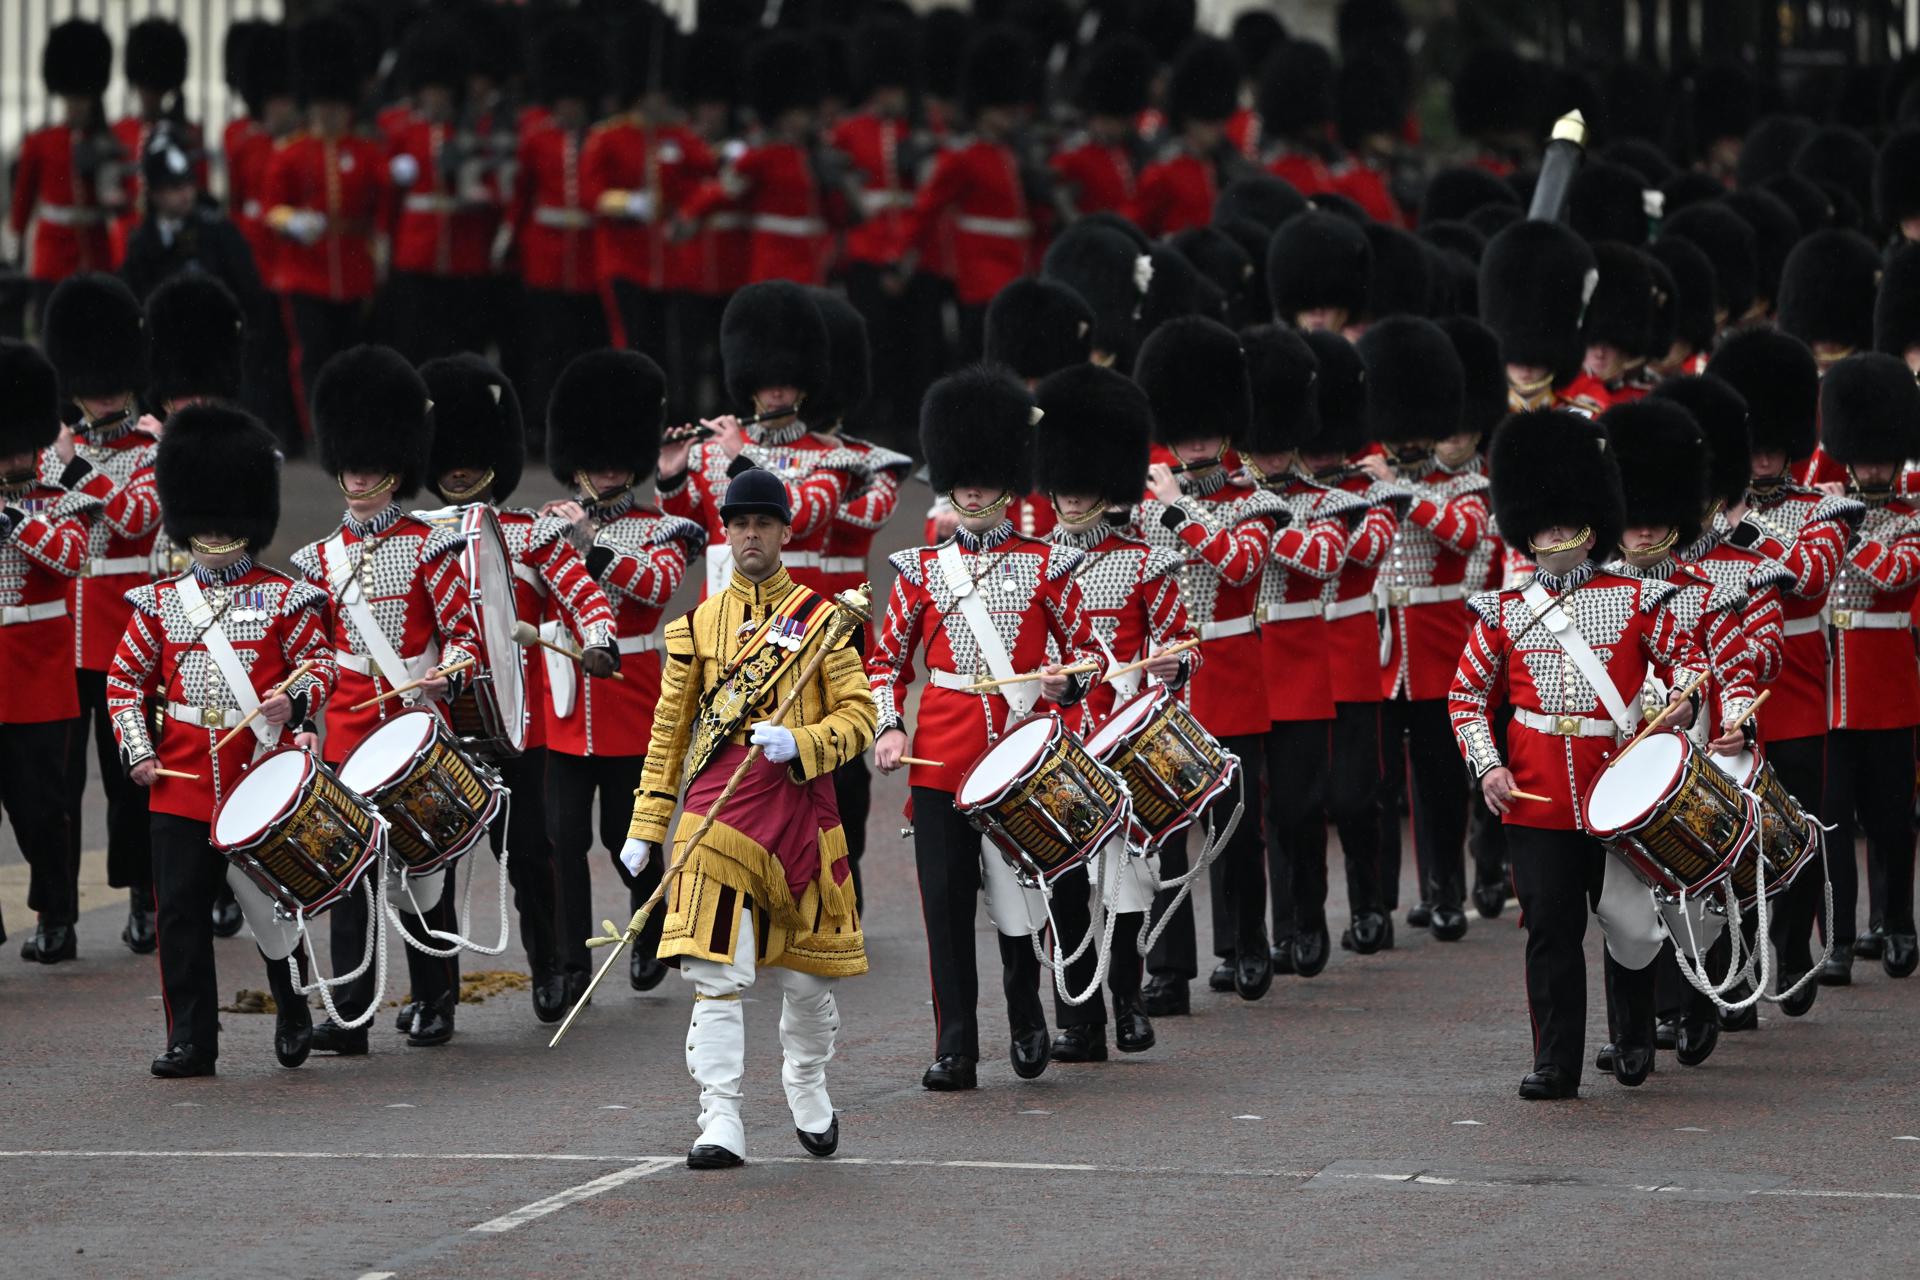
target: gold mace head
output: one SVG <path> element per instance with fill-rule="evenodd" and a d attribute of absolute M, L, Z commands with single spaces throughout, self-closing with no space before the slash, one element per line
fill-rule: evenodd
<path fill-rule="evenodd" d="M 871 621 L 871 583 L 863 582 L 857 587 L 836 594 L 834 598 L 836 608 L 829 624 L 835 635 L 850 635 L 861 624 Z"/>

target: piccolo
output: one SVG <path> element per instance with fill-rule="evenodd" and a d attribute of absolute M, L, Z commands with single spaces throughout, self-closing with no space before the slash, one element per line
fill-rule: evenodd
<path fill-rule="evenodd" d="M 715 429 L 699 422 L 692 422 L 666 429 L 662 435 L 662 443 L 696 442 L 710 438 L 715 434 Z M 739 426 L 745 427 L 795 416 L 799 413 L 799 405 L 793 405 L 759 413 L 739 420 Z"/>

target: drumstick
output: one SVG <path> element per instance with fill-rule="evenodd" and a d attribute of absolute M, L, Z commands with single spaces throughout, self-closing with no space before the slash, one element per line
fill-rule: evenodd
<path fill-rule="evenodd" d="M 1180 654 L 1197 647 L 1201 644 L 1201 639 L 1195 638 L 1174 644 L 1158 653 L 1113 669 L 1103 678 L 1103 682 L 1110 682 L 1115 678 L 1143 668 L 1156 659 Z"/>
<path fill-rule="evenodd" d="M 1035 681 L 1043 679 L 1047 673 L 1036 672 L 1028 674 L 1012 676 L 1004 679 L 991 679 L 968 685 L 968 691 L 975 692 L 986 691 L 1010 684 Z M 1084 674 L 1099 670 L 1101 664 L 1096 661 L 1087 661 L 1064 667 L 1051 674 L 1061 675 Z"/>
<path fill-rule="evenodd" d="M 261 714 L 261 707 L 257 706 L 233 728 L 213 744 L 210 752 L 217 753 Z M 270 691 L 269 698 L 282 694 L 294 683 L 310 672 L 314 664 L 310 659 L 301 663 L 292 674 Z"/>
<path fill-rule="evenodd" d="M 898 764 L 937 768 L 946 767 L 944 762 L 909 756 L 903 756 L 898 759 Z"/>
<path fill-rule="evenodd" d="M 541 637 L 535 627 L 523 621 L 519 621 L 514 624 L 513 638 L 515 643 L 523 647 L 540 647 L 560 654 L 576 662 L 583 662 L 583 654 L 550 642 Z M 625 680 L 625 675 L 616 669 L 611 675 L 612 679 Z"/>
<path fill-rule="evenodd" d="M 448 676 L 473 666 L 478 659 L 469 657 L 417 679 L 391 689 L 386 692 L 353 705 L 350 709 L 356 711 L 364 709 L 402 694 L 418 689 L 432 679 Z"/>
<path fill-rule="evenodd" d="M 1508 793 L 1509 798 L 1546 803 L 1552 803 L 1552 800 L 1548 797 L 1512 788 Z"/>
<path fill-rule="evenodd" d="M 156 776 L 160 776 L 191 780 L 198 780 L 201 775 L 196 772 L 186 772 L 159 767 L 154 770 Z"/>
<path fill-rule="evenodd" d="M 1616 764 L 1645 739 L 1661 728 L 1679 706 L 1685 703 L 1711 675 L 1711 671 L 1701 671 L 1681 692 L 1681 698 L 1670 702 L 1627 743 L 1612 763 Z"/>
<path fill-rule="evenodd" d="M 1761 692 L 1748 707 L 1725 726 L 1724 732 L 1730 732 L 1740 728 L 1757 712 L 1760 707 L 1771 695 L 1771 689 L 1766 689 Z"/>

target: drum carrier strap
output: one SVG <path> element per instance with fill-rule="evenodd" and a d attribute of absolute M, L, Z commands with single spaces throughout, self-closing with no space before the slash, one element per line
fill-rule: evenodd
<path fill-rule="evenodd" d="M 199 638 L 244 716 L 253 716 L 250 726 L 261 747 L 272 747 L 280 735 L 280 726 L 270 725 L 254 714 L 260 705 L 258 694 L 240 658 L 221 628 L 218 616 L 213 611 L 193 574 L 189 572 L 174 584 L 183 604 L 189 623 L 203 628 Z"/>
<path fill-rule="evenodd" d="M 367 601 L 358 576 L 346 563 L 346 551 L 342 534 L 337 532 L 323 544 L 324 569 L 335 597 L 346 612 L 355 630 L 361 637 L 375 666 L 391 688 L 408 683 L 414 676 L 382 631 Z"/>
<path fill-rule="evenodd" d="M 1547 608 L 1542 620 L 1545 628 L 1597 695 L 1622 733 L 1632 734 L 1634 719 L 1614 682 L 1579 630 L 1556 601 L 1547 609 L 1551 596 L 1536 579 L 1523 588 L 1522 595 L 1535 614 Z"/>
<path fill-rule="evenodd" d="M 937 551 L 937 561 L 949 590 L 955 597 L 960 614 L 993 678 L 1003 682 L 994 692 L 1007 701 L 1010 720 L 1024 719 L 1039 699 L 1038 681 L 1014 682 L 1016 672 L 977 586 L 968 571 L 956 541 L 949 541 Z"/>

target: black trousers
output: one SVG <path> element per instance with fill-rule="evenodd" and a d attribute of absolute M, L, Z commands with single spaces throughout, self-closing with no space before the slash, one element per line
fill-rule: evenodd
<path fill-rule="evenodd" d="M 82 846 L 82 811 L 87 778 L 87 744 L 91 733 L 103 791 L 107 802 L 107 867 L 110 886 L 146 890 L 152 882 L 147 792 L 130 779 L 121 761 L 106 702 L 106 672 L 80 669 L 75 672 L 82 713 L 66 743 L 65 786 L 71 873 L 76 897 Z"/>
<path fill-rule="evenodd" d="M 1062 874 L 1053 885 L 1052 916 L 1062 954 L 1071 954 L 1081 943 L 1092 923 L 1090 892 L 1098 887 L 1090 884 L 1088 868 L 1084 865 Z M 1116 1009 L 1138 1005 L 1142 979 L 1142 963 L 1136 945 L 1145 913 L 1120 913 L 1115 921 L 1107 985 L 1114 995 Z M 1104 1025 L 1108 1019 L 1104 997 L 1098 989 L 1081 1005 L 1072 1005 L 1059 998 L 1056 988 L 1054 999 L 1056 1022 L 1061 1027 Z M 1066 983 L 1068 990 L 1077 994 L 1087 988 L 1098 969 L 1097 938 L 1077 961 L 1068 966 Z M 1041 969 L 1041 983 L 1051 985 L 1054 979 L 1048 970 Z"/>
<path fill-rule="evenodd" d="M 1283 944 L 1298 932 L 1310 932 L 1324 928 L 1327 891 L 1327 781 L 1332 728 L 1331 720 L 1274 722 L 1261 742 L 1265 760 L 1265 848 L 1275 944 Z"/>
<path fill-rule="evenodd" d="M 872 393 L 864 406 L 854 412 L 851 433 L 906 452 L 918 452 L 912 429 L 924 392 L 952 364 L 943 311 L 951 286 L 924 272 L 913 276 L 898 295 L 889 292 L 882 284 L 889 271 L 873 264 L 853 262 L 846 265 L 843 276 L 849 302 L 865 318 L 871 346 Z"/>
<path fill-rule="evenodd" d="M 872 776 L 863 756 L 855 756 L 832 774 L 837 805 L 849 853 L 849 866 L 858 907 L 864 916 L 866 905 L 861 877 L 861 866 L 866 844 L 866 831 L 871 809 Z"/>
<path fill-rule="evenodd" d="M 667 306 L 669 326 L 666 342 L 669 424 L 689 421 L 726 402 L 718 344 L 719 325 L 727 298 L 719 296 L 679 291 L 668 296 Z"/>
<path fill-rule="evenodd" d="M 248 308 L 244 355 L 243 394 L 245 406 L 274 432 L 284 453 L 296 458 L 304 452 L 304 439 L 300 430 L 300 416 L 291 381 L 290 358 L 291 350 L 286 316 L 272 295 L 262 295 L 258 303 Z"/>
<path fill-rule="evenodd" d="M 1383 771 L 1381 703 L 1337 702 L 1332 730 L 1327 795 L 1327 809 L 1342 844 L 1351 915 L 1375 913 L 1386 910 L 1380 880 L 1382 865 L 1379 823 L 1379 800 Z"/>
<path fill-rule="evenodd" d="M 998 857 L 998 852 L 982 849 L 982 835 L 954 808 L 952 793 L 917 786 L 912 789 L 915 861 L 925 923 L 936 1027 L 935 1055 L 979 1059 L 978 984 L 973 927 L 982 886 L 981 856 Z M 1016 1032 L 1046 1027 L 1038 985 L 1042 970 L 1029 937 L 998 936 L 1009 1025 Z"/>
<path fill-rule="evenodd" d="M 1465 896 L 1465 847 L 1470 796 L 1465 786 L 1465 772 L 1454 737 L 1445 701 L 1392 699 L 1382 704 L 1385 767 L 1378 813 L 1382 879 L 1398 882 L 1402 858 L 1399 819 L 1400 797 L 1411 788 L 1410 822 L 1422 899 L 1441 907 L 1460 908 Z"/>
<path fill-rule="evenodd" d="M 151 837 L 158 954 L 169 1047 L 189 1045 L 208 1057 L 218 1057 L 219 996 L 211 911 L 226 883 L 228 862 L 209 844 L 210 824 L 170 814 L 152 814 Z M 302 1001 L 284 960 L 274 961 L 260 955 L 275 1002 L 284 1007 Z"/>
<path fill-rule="evenodd" d="M 70 739 L 80 734 L 79 720 L 61 720 L 41 723 L 0 724 L 0 801 L 31 873 L 27 905 L 49 924 L 73 924 L 77 918 L 77 846 L 71 835 L 63 774 Z"/>
<path fill-rule="evenodd" d="M 336 302 L 313 295 L 294 293 L 285 297 L 292 344 L 291 368 L 298 405 L 305 420 L 319 372 L 334 355 L 365 340 L 367 329 L 367 305 L 358 300 Z"/>
<path fill-rule="evenodd" d="M 524 293 L 519 344 L 525 375 L 520 381 L 523 416 L 530 447 L 537 452 L 544 452 L 548 401 L 561 370 L 577 355 L 608 345 L 606 315 L 600 298 L 593 292 L 573 292 L 528 288 Z"/>
<path fill-rule="evenodd" d="M 1526 984 L 1535 1044 L 1535 1067 L 1557 1066 L 1577 1084 L 1583 1067 L 1588 977 L 1583 946 L 1589 916 L 1599 901 L 1607 853 L 1599 841 L 1581 831 L 1534 828 L 1507 824 L 1507 839 L 1515 884 L 1527 929 Z M 1622 968 L 1608 955 L 1605 974 L 1610 1015 L 1619 1043 L 1634 1046 L 1650 1044 L 1653 1029 L 1655 965 L 1634 971 Z"/>
<path fill-rule="evenodd" d="M 669 346 L 672 318 L 668 294 L 655 289 L 645 288 L 631 281 L 615 279 L 611 283 L 611 294 L 624 336 L 624 348 L 646 354 L 665 370 L 670 361 Z"/>
<path fill-rule="evenodd" d="M 546 749 L 539 746 L 499 765 L 502 779 L 512 792 L 509 814 L 496 819 L 489 833 L 491 846 L 497 857 L 504 841 L 509 852 L 508 875 L 521 928 L 522 944 L 536 973 L 557 971 L 561 966 L 558 944 L 559 917 L 557 876 L 546 816 Z"/>
<path fill-rule="evenodd" d="M 390 343 L 414 364 L 463 352 L 484 352 L 494 331 L 495 282 L 489 277 L 446 276 L 397 270 L 388 277 L 382 297 L 382 324 Z"/>
<path fill-rule="evenodd" d="M 961 355 L 963 360 L 970 363 L 980 361 L 984 356 L 984 329 L 987 306 L 959 304 L 958 309 L 958 323 Z"/>
<path fill-rule="evenodd" d="M 366 947 L 370 918 L 364 888 L 359 887 L 330 910 L 330 951 L 335 977 L 359 967 Z M 459 988 L 459 955 L 442 958 L 424 954 L 400 939 L 394 940 L 404 954 L 410 985 L 406 999 L 435 1006 L 457 1000 Z M 452 933 L 458 923 L 458 863 L 445 875 L 439 900 L 422 914 L 415 915 L 404 892 L 393 899 L 405 931 L 435 950 L 447 950 L 450 944 L 427 936 L 426 928 Z M 333 1003 L 349 1022 L 359 1016 L 375 997 L 374 978 L 377 961 L 360 977 L 336 990 Z"/>
<path fill-rule="evenodd" d="M 1827 736 L 1828 762 L 1822 816 L 1838 828 L 1828 834 L 1835 914 L 1830 926 L 1836 942 L 1853 940 L 1860 884 L 1854 842 L 1856 829 L 1865 835 L 1868 873 L 1868 920 L 1892 933 L 1914 933 L 1914 728 L 1878 730 L 1833 729 Z M 1810 869 L 1802 879 L 1819 877 Z"/>
<path fill-rule="evenodd" d="M 1812 933 L 1824 907 L 1824 877 L 1818 864 L 1805 867 L 1796 882 L 1773 899 L 1770 934 L 1777 949 L 1782 978 L 1792 978 L 1812 967 Z M 1813 735 L 1767 743 L 1765 754 L 1781 784 L 1809 813 L 1825 817 L 1831 806 L 1826 799 L 1828 735 Z M 1855 933 L 1853 908 L 1838 911 L 1841 876 L 1853 875 L 1854 857 L 1850 823 L 1845 830 L 1827 833 L 1828 863 L 1835 883 L 1836 911 L 1846 942 L 1850 944 Z M 1758 916 L 1749 910 L 1743 917 L 1743 933 L 1749 946 L 1755 939 Z"/>
<path fill-rule="evenodd" d="M 630 874 L 618 858 L 631 822 L 634 794 L 645 759 L 640 756 L 578 756 L 549 749 L 546 765 L 546 817 L 558 888 L 560 931 L 558 950 L 565 970 L 581 974 L 591 971 L 585 940 L 598 932 L 593 919 L 589 857 L 594 844 L 593 800 L 600 799 L 598 837 L 629 893 L 630 908 L 637 909 L 659 884 L 671 846 L 658 850 L 638 878 Z M 656 956 L 665 916 L 656 911 L 633 946 L 636 954 L 648 958 Z"/>
<path fill-rule="evenodd" d="M 1484 803 L 1478 782 L 1463 771 L 1461 776 L 1465 789 L 1468 818 L 1467 841 L 1474 863 L 1476 883 L 1507 885 L 1509 879 L 1505 824 Z M 1503 706 L 1492 715 L 1493 738 L 1496 743 L 1504 745 L 1512 717 L 1512 708 Z M 1391 906 L 1397 907 L 1397 896 L 1391 900 Z"/>
<path fill-rule="evenodd" d="M 1223 737 L 1220 743 L 1240 759 L 1246 808 L 1231 838 L 1209 869 L 1214 950 L 1217 957 L 1228 960 L 1242 949 L 1259 949 L 1269 945 L 1265 922 L 1267 906 L 1268 878 L 1261 820 L 1267 734 Z M 1223 828 L 1242 792 L 1229 790 L 1212 804 L 1199 828 Z M 1275 883 L 1284 894 L 1291 885 L 1287 877 L 1276 877 Z M 1166 869 L 1163 856 L 1163 879 L 1174 874 Z M 1289 900 L 1286 918 L 1290 920 L 1292 908 Z"/>
<path fill-rule="evenodd" d="M 1664 943 L 1654 963 L 1657 1018 L 1663 1021 L 1675 1021 L 1687 1015 L 1703 1023 L 1716 1015 L 1717 1008 L 1708 997 L 1698 992 L 1680 973 L 1673 942 Z M 1731 936 L 1724 930 L 1707 952 L 1706 965 L 1709 978 L 1716 982 L 1725 977 L 1731 956 Z"/>
<path fill-rule="evenodd" d="M 1154 922 L 1167 921 L 1146 959 L 1146 971 L 1163 978 L 1185 982 L 1197 977 L 1197 947 L 1193 908 L 1190 896 L 1168 920 L 1167 914 L 1177 890 L 1161 890 L 1155 894 L 1151 915 Z M 1205 840 L 1204 822 L 1197 837 L 1193 826 L 1168 839 L 1160 851 L 1162 880 L 1173 880 L 1189 871 L 1188 848 L 1190 839 Z"/>

